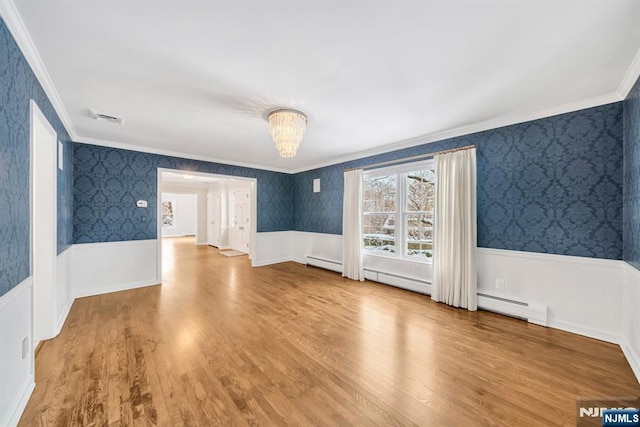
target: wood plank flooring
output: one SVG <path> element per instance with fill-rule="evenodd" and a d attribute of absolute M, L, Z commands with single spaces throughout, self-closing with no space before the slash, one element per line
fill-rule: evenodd
<path fill-rule="evenodd" d="M 508 426 L 576 425 L 576 398 L 599 396 L 640 396 L 640 387 L 618 346 L 482 311 L 474 313 L 437 304 L 425 296 L 369 282 L 361 283 L 343 279 L 337 274 L 292 263 L 251 269 L 247 257 L 223 257 L 214 248 L 194 245 L 191 238 L 164 239 L 164 285 L 76 300 L 60 336 L 43 344 L 36 358 L 36 387 L 19 425 L 83 426 L 334 425 Z"/>

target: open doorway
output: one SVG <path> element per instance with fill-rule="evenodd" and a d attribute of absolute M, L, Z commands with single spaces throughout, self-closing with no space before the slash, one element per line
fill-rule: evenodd
<path fill-rule="evenodd" d="M 256 179 L 197 172 L 158 168 L 158 236 L 167 237 L 181 237 L 192 239 L 196 245 L 206 245 L 216 249 L 223 255 L 248 255 L 252 261 L 256 237 Z M 158 257 L 159 277 L 162 277 L 163 268 L 162 247 L 162 239 L 158 239 Z M 186 220 L 185 216 L 190 216 L 190 221 Z"/>

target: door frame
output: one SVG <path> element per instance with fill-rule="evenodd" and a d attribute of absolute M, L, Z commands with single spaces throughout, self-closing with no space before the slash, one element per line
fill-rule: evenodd
<path fill-rule="evenodd" d="M 57 195 L 58 141 L 57 133 L 51 125 L 34 100 L 30 100 L 30 171 L 29 175 L 30 207 L 30 274 L 33 278 L 32 303 L 32 350 L 39 341 L 55 337 L 57 332 Z M 41 142 L 36 142 L 36 122 L 40 125 L 52 142 L 52 147 L 46 146 L 46 151 L 41 150 L 37 153 L 46 157 L 40 161 L 36 162 L 36 147 L 42 147 Z M 50 197 L 45 197 L 44 202 L 39 195 L 42 191 L 36 191 L 42 184 L 46 185 L 43 193 L 49 193 Z M 42 254 L 43 245 L 51 246 Z M 41 279 L 45 276 L 50 277 L 50 281 Z M 38 180 L 36 183 L 36 172 L 38 172 Z M 42 214 L 36 217 L 36 211 Z M 39 251 L 36 257 L 36 247 Z M 41 231 L 36 234 L 36 229 Z"/>
<path fill-rule="evenodd" d="M 161 216 L 162 180 L 162 172 L 183 173 L 187 173 L 190 175 L 195 175 L 216 178 L 239 180 L 250 182 L 250 220 L 252 224 L 250 235 L 250 250 L 249 257 L 253 266 L 255 259 L 257 240 L 257 178 L 252 178 L 195 171 L 157 167 L 157 184 L 156 188 L 157 208 L 156 216 L 157 234 L 156 238 L 157 242 L 157 276 L 159 281 L 162 282 L 162 225 L 160 220 Z"/>

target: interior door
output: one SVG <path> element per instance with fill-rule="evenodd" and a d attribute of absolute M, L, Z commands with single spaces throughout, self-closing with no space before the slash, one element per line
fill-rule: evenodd
<path fill-rule="evenodd" d="M 207 244 L 212 246 L 219 247 L 220 245 L 220 233 L 221 229 L 220 218 L 220 193 L 216 192 L 212 192 L 207 194 Z"/>
<path fill-rule="evenodd" d="M 248 189 L 234 192 L 234 207 L 233 230 L 233 249 L 245 253 L 249 253 L 250 249 L 250 214 L 249 193 Z"/>

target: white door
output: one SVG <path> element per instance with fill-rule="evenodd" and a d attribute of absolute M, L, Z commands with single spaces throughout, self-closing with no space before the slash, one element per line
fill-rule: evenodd
<path fill-rule="evenodd" d="M 249 190 L 241 190 L 234 192 L 234 206 L 233 229 L 233 249 L 241 252 L 248 253 L 250 252 L 250 213 Z"/>
<path fill-rule="evenodd" d="M 216 192 L 212 192 L 207 194 L 207 244 L 212 246 L 219 247 L 220 245 L 220 237 L 221 225 L 220 220 L 221 206 L 220 193 Z"/>
<path fill-rule="evenodd" d="M 33 298 L 34 328 L 34 342 L 52 338 L 56 335 L 57 321 L 57 294 L 56 290 L 57 264 L 57 168 L 56 164 L 57 152 L 57 137 L 54 130 L 36 104 L 32 100 L 31 109 L 31 170 L 32 204 L 31 208 L 32 234 L 31 248 L 32 252 Z"/>

